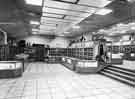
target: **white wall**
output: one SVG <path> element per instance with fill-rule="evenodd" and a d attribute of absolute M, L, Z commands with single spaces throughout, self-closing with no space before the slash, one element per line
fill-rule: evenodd
<path fill-rule="evenodd" d="M 31 35 L 33 36 L 29 36 L 24 38 L 18 39 L 21 40 L 25 40 L 27 42 L 25 43 L 30 43 L 31 45 L 34 44 L 49 44 L 50 41 L 51 40 L 42 36 Z"/>
<path fill-rule="evenodd" d="M 64 48 L 68 47 L 70 41 L 66 38 L 61 37 L 57 37 L 54 39 L 49 39 L 43 36 L 38 36 L 34 35 L 36 36 L 32 35 L 34 36 L 29 36 L 24 38 L 18 39 L 21 40 L 25 40 L 26 42 L 27 44 L 27 42 L 32 44 L 31 45 L 34 43 L 35 44 L 46 44 L 50 45 L 50 47 Z"/>
<path fill-rule="evenodd" d="M 67 38 L 60 37 L 56 37 L 55 39 L 51 41 L 49 45 L 51 46 L 49 47 L 54 47 L 63 48 L 67 48 L 70 42 Z"/>

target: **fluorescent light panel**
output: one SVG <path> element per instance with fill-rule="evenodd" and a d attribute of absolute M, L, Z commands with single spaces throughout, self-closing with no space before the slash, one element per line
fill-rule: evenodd
<path fill-rule="evenodd" d="M 33 34 L 38 34 L 38 33 L 34 31 L 34 32 L 31 33 Z"/>
<path fill-rule="evenodd" d="M 43 7 L 43 12 L 52 13 L 56 12 L 54 13 L 58 14 L 71 15 L 80 16 L 80 15 L 85 13 L 81 12 L 77 12 L 65 10 L 60 9 L 56 9 Z M 88 14 L 87 12 L 86 14 Z"/>
<path fill-rule="evenodd" d="M 51 17 L 62 18 L 64 15 L 53 14 L 49 13 L 43 13 L 43 16 Z"/>
<path fill-rule="evenodd" d="M 41 23 L 37 21 L 30 21 L 30 24 L 35 25 L 39 25 Z"/>
<path fill-rule="evenodd" d="M 56 8 L 65 9 L 77 11 L 92 12 L 90 11 L 94 9 L 95 8 L 84 6 L 73 4 L 66 3 L 57 1 L 47 0 L 46 0 L 44 4 L 44 7 L 49 7 Z"/>
<path fill-rule="evenodd" d="M 79 26 L 74 26 L 71 28 L 75 29 L 79 29 L 81 27 Z"/>
<path fill-rule="evenodd" d="M 71 32 L 64 32 L 64 34 L 69 34 Z"/>
<path fill-rule="evenodd" d="M 26 4 L 38 6 L 42 6 L 43 0 L 25 0 Z"/>
<path fill-rule="evenodd" d="M 32 29 L 33 32 L 38 32 L 40 30 L 38 29 Z"/>
<path fill-rule="evenodd" d="M 102 15 L 106 15 L 112 12 L 112 11 L 113 10 L 104 8 L 100 10 L 95 13 L 95 14 Z"/>
<path fill-rule="evenodd" d="M 92 6 L 100 7 L 104 7 L 112 2 L 111 0 L 79 0 L 81 1 L 77 4 L 80 4 Z"/>
<path fill-rule="evenodd" d="M 135 26 L 131 27 L 132 30 L 135 30 L 135 27 L 133 27 Z"/>

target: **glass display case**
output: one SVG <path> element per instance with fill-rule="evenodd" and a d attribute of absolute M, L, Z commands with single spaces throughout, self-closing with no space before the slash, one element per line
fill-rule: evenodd
<path fill-rule="evenodd" d="M 0 77 L 4 78 L 9 77 L 17 77 L 22 75 L 24 66 L 23 67 L 23 63 L 20 61 L 0 61 Z"/>

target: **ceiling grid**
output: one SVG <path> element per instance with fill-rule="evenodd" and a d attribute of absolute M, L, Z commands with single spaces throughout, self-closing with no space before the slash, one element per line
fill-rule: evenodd
<path fill-rule="evenodd" d="M 102 2 L 109 0 L 43 0 L 44 4 L 43 2 L 42 16 L 41 19 L 40 32 L 41 34 L 41 31 L 45 33 L 46 34 L 43 30 L 49 30 L 51 35 L 52 34 L 59 35 L 66 31 L 73 26 L 77 24 L 86 18 L 91 15 L 100 8 L 103 8 L 106 4 Z M 52 25 L 48 25 L 48 23 L 54 24 Z M 47 24 L 47 27 L 44 27 L 44 25 L 46 26 Z M 55 25 L 55 29 L 53 28 Z"/>

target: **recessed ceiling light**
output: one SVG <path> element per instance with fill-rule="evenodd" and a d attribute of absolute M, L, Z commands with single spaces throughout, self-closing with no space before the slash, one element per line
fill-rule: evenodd
<path fill-rule="evenodd" d="M 30 24 L 35 25 L 39 25 L 41 23 L 37 21 L 30 21 Z"/>
<path fill-rule="evenodd" d="M 42 6 L 43 0 L 25 0 L 26 4 L 39 6 Z"/>
<path fill-rule="evenodd" d="M 79 29 L 81 27 L 79 26 L 74 26 L 71 28 L 75 29 Z"/>
<path fill-rule="evenodd" d="M 112 12 L 112 11 L 113 10 L 104 8 L 102 9 L 101 9 L 94 14 L 102 15 L 106 15 Z"/>

